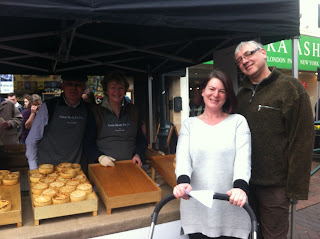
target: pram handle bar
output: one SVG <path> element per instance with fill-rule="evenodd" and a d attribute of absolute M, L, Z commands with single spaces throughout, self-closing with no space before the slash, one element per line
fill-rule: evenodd
<path fill-rule="evenodd" d="M 149 235 L 149 238 L 151 239 L 153 235 L 154 227 L 157 221 L 158 216 L 159 212 L 164 205 L 170 201 L 177 198 L 172 194 L 169 194 L 160 200 L 160 201 L 156 206 L 151 217 L 152 217 L 152 221 L 151 228 Z M 251 226 L 252 238 L 257 238 L 257 232 L 258 228 L 257 221 L 255 214 L 252 208 L 247 203 L 242 207 L 246 210 L 250 217 L 251 221 Z M 215 193 L 213 195 L 213 199 L 215 199 L 229 201 L 229 197 L 227 194 Z"/>

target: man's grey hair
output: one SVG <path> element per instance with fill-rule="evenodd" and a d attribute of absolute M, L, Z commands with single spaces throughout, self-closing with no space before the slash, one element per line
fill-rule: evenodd
<path fill-rule="evenodd" d="M 253 40 L 249 41 L 245 41 L 240 43 L 236 48 L 234 54 L 235 55 L 241 50 L 243 46 L 248 45 L 253 46 L 255 48 L 261 48 L 262 50 L 263 46 L 262 44 L 257 42 Z"/>

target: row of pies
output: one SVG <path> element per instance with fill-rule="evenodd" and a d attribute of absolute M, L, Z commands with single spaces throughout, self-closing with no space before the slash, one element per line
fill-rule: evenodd
<path fill-rule="evenodd" d="M 81 201 L 86 199 L 88 195 L 92 193 L 92 185 L 88 181 L 86 176 L 81 169 L 80 164 L 62 163 L 55 167 L 50 164 L 45 164 L 39 165 L 38 170 L 34 170 L 30 171 L 30 181 L 33 203 L 35 207 L 51 205 L 52 204 L 59 204 L 71 202 Z"/>
<path fill-rule="evenodd" d="M 0 170 L 0 185 L 4 185 L 9 186 L 14 185 L 19 183 L 19 175 L 20 174 L 11 172 L 8 170 Z"/>

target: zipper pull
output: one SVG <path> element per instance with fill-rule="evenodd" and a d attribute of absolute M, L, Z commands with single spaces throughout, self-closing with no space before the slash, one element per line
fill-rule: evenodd
<path fill-rule="evenodd" d="M 253 90 L 253 92 L 250 98 L 249 103 L 251 103 L 255 95 L 255 90 Z"/>

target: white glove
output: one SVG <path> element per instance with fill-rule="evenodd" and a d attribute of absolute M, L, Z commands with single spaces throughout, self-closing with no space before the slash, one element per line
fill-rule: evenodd
<path fill-rule="evenodd" d="M 105 167 L 108 166 L 114 167 L 116 165 L 113 162 L 117 161 L 113 158 L 109 156 L 103 155 L 101 155 L 98 159 L 98 160 L 101 165 Z"/>

